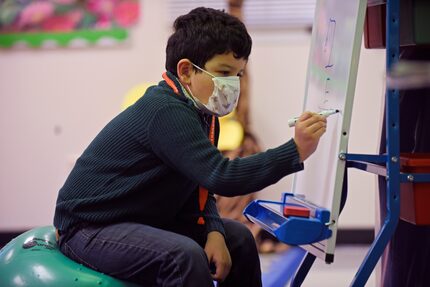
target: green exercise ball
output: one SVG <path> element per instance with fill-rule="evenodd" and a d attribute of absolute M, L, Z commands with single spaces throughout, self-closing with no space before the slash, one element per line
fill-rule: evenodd
<path fill-rule="evenodd" d="M 55 239 L 55 230 L 53 226 L 47 226 L 30 230 L 20 235 L 7 244 L 4 248 L 0 250 L 0 287 L 16 287 L 20 286 L 37 287 L 41 286 L 46 287 L 66 287 L 70 286 L 89 287 L 137 287 L 138 285 L 116 279 L 107 275 L 97 272 L 73 261 L 61 253 Z"/>

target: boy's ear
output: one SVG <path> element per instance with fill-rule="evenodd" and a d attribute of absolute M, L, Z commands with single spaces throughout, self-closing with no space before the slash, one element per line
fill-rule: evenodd
<path fill-rule="evenodd" d="M 193 66 L 190 60 L 186 59 L 182 59 L 178 62 L 177 67 L 177 74 L 179 79 L 182 83 L 187 84 L 189 85 L 191 82 L 190 78 L 193 71 Z"/>

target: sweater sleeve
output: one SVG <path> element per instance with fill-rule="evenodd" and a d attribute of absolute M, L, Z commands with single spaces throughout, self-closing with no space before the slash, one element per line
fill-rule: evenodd
<path fill-rule="evenodd" d="M 217 231 L 221 233 L 225 238 L 225 232 L 223 223 L 219 215 L 216 205 L 216 200 L 213 194 L 209 192 L 204 212 L 205 224 L 207 233 L 214 231 Z"/>
<path fill-rule="evenodd" d="M 219 150 L 211 144 L 202 127 L 197 113 L 190 107 L 179 104 L 171 104 L 158 110 L 148 125 L 148 136 L 150 145 L 154 152 L 163 162 L 214 193 L 225 196 L 234 196 L 246 194 L 260 190 L 278 181 L 285 176 L 292 173 L 303 169 L 303 165 L 300 161 L 299 156 L 294 140 L 289 141 L 275 148 L 243 158 L 236 158 L 231 160 L 223 156 Z"/>

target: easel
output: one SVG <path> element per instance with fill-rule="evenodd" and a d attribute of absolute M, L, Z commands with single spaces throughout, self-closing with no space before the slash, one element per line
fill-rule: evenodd
<path fill-rule="evenodd" d="M 396 229 L 400 216 L 400 183 L 417 183 L 430 182 L 430 173 L 400 173 L 400 150 L 399 91 L 388 87 L 386 91 L 385 111 L 386 153 L 378 155 L 345 153 L 341 151 L 337 157 L 345 163 L 346 168 L 357 168 L 378 175 L 386 179 L 385 210 L 385 218 L 383 224 L 350 285 L 354 287 L 364 286 L 392 237 Z M 281 242 L 297 245 L 305 245 L 311 242 L 317 243 L 324 239 L 331 238 L 330 230 L 324 228 L 330 225 L 325 216 L 316 216 L 319 207 L 313 207 L 309 202 L 303 201 L 294 194 L 284 196 L 282 202 L 255 201 L 245 209 L 244 214 L 252 221 L 257 223 L 277 237 Z M 386 4 L 386 68 L 389 72 L 392 66 L 399 61 L 400 41 L 400 0 L 388 0 Z M 316 258 L 315 252 L 309 251 L 304 258 L 291 283 L 293 287 L 301 286 L 313 264 Z M 282 208 L 289 204 L 295 204 L 309 208 L 312 216 L 308 218 L 289 217 L 272 209 L 266 205 L 278 205 Z M 325 257 L 326 262 L 332 262 L 331 258 Z M 342 191 L 347 191 L 345 184 Z M 309 232 L 304 232 L 306 228 Z"/>
<path fill-rule="evenodd" d="M 350 286 L 356 287 L 365 285 L 368 279 L 387 245 L 394 233 L 399 219 L 400 211 L 400 183 L 405 182 L 430 182 L 430 174 L 418 173 L 401 173 L 400 168 L 399 105 L 399 90 L 387 89 L 386 92 L 385 114 L 386 130 L 386 147 L 387 153 L 383 155 L 349 154 L 350 153 L 338 155 L 343 159 L 347 161 L 347 167 L 357 168 L 386 178 L 386 215 L 384 223 L 371 246 L 366 256 L 356 274 Z M 386 66 L 387 72 L 398 61 L 400 41 L 399 32 L 399 5 L 399 0 L 387 0 L 386 11 Z M 302 263 L 290 285 L 294 287 L 301 286 L 315 259 L 314 255 L 308 253 Z"/>

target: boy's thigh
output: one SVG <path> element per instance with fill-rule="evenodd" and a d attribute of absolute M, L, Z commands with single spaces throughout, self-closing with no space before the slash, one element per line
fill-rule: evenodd
<path fill-rule="evenodd" d="M 195 262 L 197 257 L 200 262 L 207 261 L 204 251 L 195 241 L 182 235 L 141 224 L 133 223 L 120 223 L 101 227 L 86 227 L 79 230 L 61 244 L 61 249 L 64 254 L 74 260 L 100 272 L 119 278 L 132 281 L 147 282 L 149 286 L 155 285 L 158 280 L 157 276 L 168 273 L 172 277 L 181 278 L 181 268 L 190 262 Z"/>

